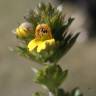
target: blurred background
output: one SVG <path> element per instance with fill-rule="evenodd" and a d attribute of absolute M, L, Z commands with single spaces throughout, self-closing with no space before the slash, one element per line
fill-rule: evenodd
<path fill-rule="evenodd" d="M 96 96 L 96 40 L 95 42 L 96 36 L 96 0 L 49 0 L 51 1 L 53 5 L 58 6 L 59 4 L 59 9 L 63 7 L 63 12 L 68 16 L 70 16 L 75 17 L 75 21 L 73 23 L 70 27 L 70 32 L 81 32 L 81 34 L 73 47 L 66 56 L 62 58 L 59 62 L 64 69 L 69 69 L 69 73 L 68 77 L 66 81 L 61 87 L 65 88 L 65 90 L 69 91 L 75 87 L 79 86 L 81 90 L 84 94 L 84 96 Z M 33 91 L 42 90 L 42 88 L 38 85 L 33 83 L 32 80 L 34 74 L 33 73 L 31 69 L 33 65 L 33 67 L 39 67 L 36 63 L 24 58 L 13 52 L 10 52 L 10 47 L 15 47 L 18 43 L 14 35 L 11 31 L 17 27 L 20 23 L 24 21 L 23 17 L 27 12 L 30 9 L 35 8 L 35 7 L 40 1 L 44 2 L 48 2 L 48 0 L 0 0 L 0 96 L 31 96 Z"/>

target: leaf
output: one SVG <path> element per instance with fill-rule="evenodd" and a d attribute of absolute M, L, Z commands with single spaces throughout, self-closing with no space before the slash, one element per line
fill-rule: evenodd
<path fill-rule="evenodd" d="M 74 20 L 74 18 L 70 17 L 69 18 L 67 22 L 68 22 L 66 25 L 66 22 L 63 26 L 64 28 L 64 32 L 67 28 L 68 30 L 68 28 L 72 23 Z"/>
<path fill-rule="evenodd" d="M 21 55 L 25 57 L 27 57 L 27 52 L 28 52 L 26 47 L 17 46 L 16 49 L 16 51 L 20 53 L 20 55 Z"/>
<path fill-rule="evenodd" d="M 65 79 L 67 76 L 68 70 L 63 71 L 59 65 L 53 64 L 51 65 L 46 65 L 46 67 L 41 69 L 42 70 L 38 70 L 38 74 L 37 72 L 35 79 L 33 80 L 38 83 L 46 86 L 46 88 L 47 86 L 49 90 L 54 90 L 54 89 L 59 87 Z"/>

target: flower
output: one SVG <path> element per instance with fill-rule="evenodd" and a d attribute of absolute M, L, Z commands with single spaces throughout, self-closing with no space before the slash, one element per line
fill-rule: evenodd
<path fill-rule="evenodd" d="M 51 39 L 43 41 L 39 41 L 35 39 L 33 39 L 33 40 L 29 42 L 28 47 L 29 51 L 32 52 L 36 47 L 37 49 L 37 51 L 38 53 L 45 49 L 49 46 L 50 46 L 54 45 L 55 41 L 54 39 Z"/>
<path fill-rule="evenodd" d="M 16 33 L 17 37 L 21 38 L 25 38 L 28 37 L 32 30 L 32 24 L 28 23 L 29 22 L 25 22 L 23 23 L 16 29 Z"/>
<path fill-rule="evenodd" d="M 37 51 L 38 53 L 45 49 L 49 46 L 54 45 L 55 41 L 54 37 L 53 39 L 52 36 L 50 27 L 46 24 L 40 24 L 38 25 L 37 26 L 35 32 L 35 39 L 31 40 L 28 45 L 28 48 L 31 53 L 36 47 L 37 49 Z"/>

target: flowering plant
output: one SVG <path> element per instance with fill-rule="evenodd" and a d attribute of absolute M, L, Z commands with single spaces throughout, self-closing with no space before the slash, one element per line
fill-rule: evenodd
<path fill-rule="evenodd" d="M 74 19 L 74 18 L 69 17 L 67 21 L 65 17 L 65 16 L 62 15 L 62 12 L 61 12 L 52 6 L 50 2 L 48 5 L 41 3 L 37 6 L 37 9 L 35 10 L 31 10 L 28 14 L 28 15 L 24 17 L 25 21 L 25 22 L 20 25 L 20 26 L 16 28 L 16 36 L 20 41 L 23 44 L 17 46 L 17 50 L 24 56 L 29 58 L 43 65 L 43 68 L 39 69 L 36 69 L 35 67 L 35 74 L 34 81 L 39 84 L 45 86 L 49 91 L 49 95 L 58 96 L 82 96 L 78 88 L 73 89 L 72 92 L 65 92 L 63 88 L 60 88 L 60 86 L 65 80 L 68 74 L 68 70 L 63 70 L 59 64 L 58 63 L 61 57 L 65 55 L 73 45 L 75 42 L 79 34 L 79 33 L 76 34 L 68 33 L 68 29 Z M 45 95 L 41 93 L 43 92 L 37 92 L 32 95 L 34 96 L 40 96 Z"/>

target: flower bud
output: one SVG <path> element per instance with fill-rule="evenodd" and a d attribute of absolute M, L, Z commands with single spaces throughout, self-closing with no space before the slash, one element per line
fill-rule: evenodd
<path fill-rule="evenodd" d="M 16 33 L 17 37 L 21 38 L 25 38 L 29 36 L 31 34 L 32 30 L 32 24 L 27 22 L 22 23 L 16 30 Z"/>

